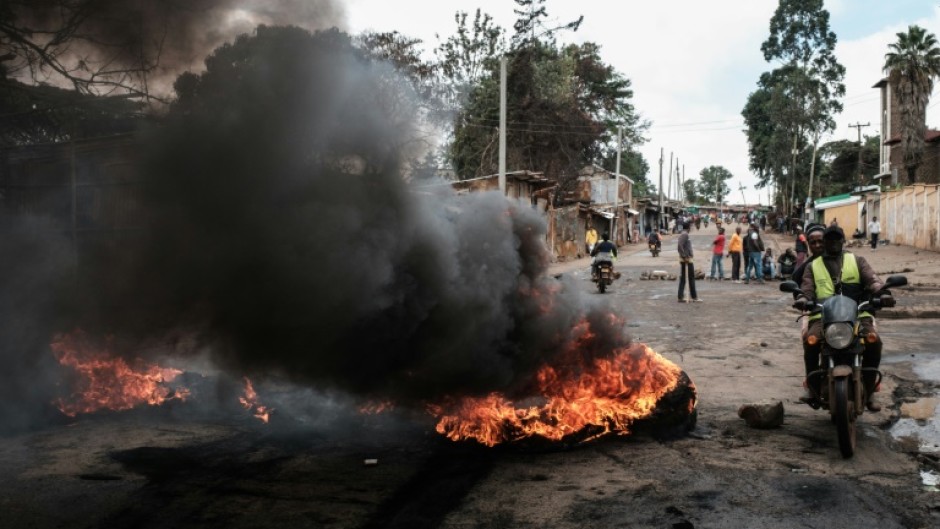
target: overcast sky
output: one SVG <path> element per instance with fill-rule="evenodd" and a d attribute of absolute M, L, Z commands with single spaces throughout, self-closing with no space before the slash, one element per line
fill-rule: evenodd
<path fill-rule="evenodd" d="M 745 186 L 746 200 L 768 202 L 767 190 L 755 191 L 755 179 L 748 169 L 747 147 L 741 110 L 761 74 L 778 66 L 766 63 L 759 48 L 769 34 L 769 24 L 778 0 L 660 0 L 653 2 L 584 0 L 576 1 L 548 0 L 549 17 L 563 23 L 585 15 L 580 31 L 562 38 L 573 42 L 592 41 L 601 45 L 601 57 L 633 82 L 635 106 L 644 118 L 652 122 L 648 143 L 640 147 L 650 166 L 650 180 L 657 183 L 659 151 L 664 148 L 667 170 L 671 151 L 685 167 L 686 178 L 696 178 L 704 167 L 721 164 L 733 173 L 731 201 L 740 201 L 739 183 Z M 838 36 L 837 59 L 846 67 L 844 111 L 837 119 L 838 126 L 829 139 L 857 139 L 857 132 L 849 123 L 872 123 L 861 132 L 871 135 L 879 133 L 878 91 L 871 87 L 884 75 L 881 69 L 888 44 L 896 41 L 896 33 L 916 23 L 940 35 L 940 1 L 908 0 L 826 0 L 831 28 Z M 432 2 L 413 0 L 344 0 L 349 32 L 394 30 L 423 40 L 429 50 L 455 31 L 454 15 L 458 10 L 472 13 L 479 7 L 503 27 L 512 30 L 514 2 L 510 0 L 437 0 Z M 936 90 L 928 111 L 928 126 L 940 127 L 940 99 Z"/>

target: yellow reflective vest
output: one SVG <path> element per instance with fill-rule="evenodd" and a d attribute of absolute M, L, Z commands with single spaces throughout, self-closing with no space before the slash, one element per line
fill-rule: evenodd
<path fill-rule="evenodd" d="M 816 299 L 819 303 L 836 294 L 834 283 L 822 258 L 818 258 L 812 261 L 812 269 L 814 278 Z M 854 254 L 846 252 L 843 257 L 841 280 L 842 284 L 849 285 L 857 285 L 861 289 L 861 280 L 859 268 Z M 813 320 L 820 319 L 823 315 L 820 313 L 812 316 L 808 319 Z M 871 313 L 865 312 L 861 312 L 858 317 L 872 317 Z"/>

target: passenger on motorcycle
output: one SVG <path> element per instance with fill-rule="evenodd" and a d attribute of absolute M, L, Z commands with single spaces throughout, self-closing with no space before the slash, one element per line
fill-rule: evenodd
<path fill-rule="evenodd" d="M 808 262 L 803 274 L 801 287 L 802 295 L 793 306 L 804 309 L 812 302 L 820 302 L 837 293 L 841 293 L 860 303 L 873 294 L 888 295 L 882 298 L 883 306 L 892 306 L 894 301 L 889 292 L 883 289 L 883 284 L 864 258 L 843 250 L 845 239 L 843 230 L 837 226 L 831 226 L 824 231 L 822 239 L 823 252 L 821 257 Z M 859 316 L 858 336 L 863 339 L 865 349 L 862 361 L 862 367 L 878 368 L 880 364 L 882 344 L 874 319 L 870 313 L 862 312 Z M 805 370 L 807 375 L 818 367 L 823 338 L 823 326 L 820 314 L 809 316 L 809 324 L 803 340 Z M 878 411 L 882 408 L 873 401 L 876 377 L 875 373 L 866 370 L 862 376 L 868 398 L 866 405 L 869 411 Z M 801 400 L 810 401 L 816 399 L 816 388 L 810 388 L 807 380 L 804 384 L 807 392 Z"/>
<path fill-rule="evenodd" d="M 605 231 L 602 235 L 602 241 L 595 245 L 594 249 L 591 252 L 591 256 L 594 258 L 592 262 L 592 277 L 597 276 L 598 265 L 603 262 L 607 262 L 613 264 L 613 260 L 617 255 L 617 248 L 615 244 L 609 240 L 609 234 Z"/>

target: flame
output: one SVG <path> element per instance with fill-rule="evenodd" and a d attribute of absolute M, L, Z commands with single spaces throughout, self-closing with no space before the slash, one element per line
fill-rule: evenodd
<path fill-rule="evenodd" d="M 76 388 L 69 399 L 58 399 L 55 403 L 59 410 L 67 416 L 73 417 L 81 413 L 90 413 L 103 409 L 119 411 L 130 409 L 142 404 L 159 405 L 167 400 L 176 399 L 185 401 L 190 391 L 185 388 L 168 388 L 165 384 L 171 382 L 184 371 L 178 369 L 161 367 L 155 364 L 146 364 L 140 359 L 135 360 L 133 367 L 113 353 L 110 339 L 103 345 L 97 344 L 81 330 L 76 330 L 71 333 L 57 334 L 50 345 L 53 353 L 60 364 L 71 368 L 78 373 Z"/>
<path fill-rule="evenodd" d="M 677 387 L 682 369 L 642 343 L 615 350 L 611 357 L 569 361 L 563 366 L 544 366 L 536 373 L 540 405 L 518 407 L 501 393 L 492 393 L 484 397 L 466 397 L 447 405 L 429 405 L 429 412 L 438 417 L 437 432 L 455 441 L 471 439 L 487 446 L 538 436 L 556 442 L 569 435 L 590 430 L 591 434 L 585 441 L 609 434 L 628 435 L 633 421 L 650 416 L 660 398 Z M 694 400 L 689 405 L 694 409 Z"/>
<path fill-rule="evenodd" d="M 390 401 L 381 401 L 379 402 L 369 402 L 363 405 L 358 408 L 359 413 L 365 415 L 377 415 L 394 410 L 396 405 Z"/>
<path fill-rule="evenodd" d="M 258 401 L 258 396 L 253 387 L 252 383 L 248 377 L 244 377 L 245 387 L 244 396 L 240 397 L 239 401 L 244 408 L 248 411 L 253 411 L 253 416 L 267 424 L 270 420 L 270 416 L 274 409 L 260 404 Z"/>

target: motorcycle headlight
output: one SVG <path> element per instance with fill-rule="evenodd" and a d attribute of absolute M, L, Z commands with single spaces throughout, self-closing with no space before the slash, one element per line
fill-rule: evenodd
<path fill-rule="evenodd" d="M 854 337 L 854 331 L 853 326 L 849 323 L 834 323 L 826 328 L 825 333 L 825 339 L 828 345 L 837 349 L 844 349 L 850 345 Z"/>

